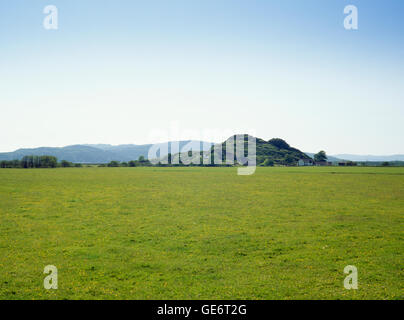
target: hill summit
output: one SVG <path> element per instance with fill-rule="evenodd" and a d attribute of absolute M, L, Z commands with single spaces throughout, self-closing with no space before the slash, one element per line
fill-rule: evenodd
<path fill-rule="evenodd" d="M 267 141 L 256 137 L 256 156 L 257 164 L 263 164 L 267 160 L 275 164 L 282 164 L 286 165 L 295 164 L 301 159 L 310 159 L 310 157 L 303 152 L 297 149 L 290 146 L 285 140 L 278 138 L 274 138 Z M 224 151 L 226 150 L 226 146 L 230 139 L 237 139 L 238 136 L 232 136 L 222 143 L 221 146 Z M 238 135 L 239 137 L 244 135 L 245 147 L 245 152 L 247 151 L 247 147 L 248 139 L 252 137 L 245 134 L 243 135 Z M 220 148 L 220 143 L 219 145 L 214 146 L 213 148 Z"/>

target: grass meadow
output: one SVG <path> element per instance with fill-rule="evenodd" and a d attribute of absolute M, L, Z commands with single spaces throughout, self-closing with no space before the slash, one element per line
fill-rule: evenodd
<path fill-rule="evenodd" d="M 404 230 L 404 168 L 341 168 L 337 167 L 283 168 L 258 168 L 253 176 L 237 176 L 237 168 L 101 168 L 94 167 L 58 169 L 0 169 L 0 299 L 404 299 L 403 241 Z M 348 264 L 358 267 L 359 290 L 346 290 L 343 285 L 344 269 Z M 43 288 L 44 268 L 47 264 L 58 267 L 58 290 L 48 290 Z"/>

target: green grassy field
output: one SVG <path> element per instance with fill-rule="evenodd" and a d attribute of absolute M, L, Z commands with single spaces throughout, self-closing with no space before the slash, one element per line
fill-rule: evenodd
<path fill-rule="evenodd" d="M 365 299 L 403 299 L 404 277 L 403 266 L 404 168 L 259 168 L 253 176 L 237 176 L 235 168 L 90 168 L 68 169 L 0 169 L 0 299 Z M 45 265 L 57 265 L 59 276 L 59 290 L 45 290 L 43 286 Z M 359 274 L 359 290 L 346 290 L 343 285 L 345 265 L 357 266 Z"/>

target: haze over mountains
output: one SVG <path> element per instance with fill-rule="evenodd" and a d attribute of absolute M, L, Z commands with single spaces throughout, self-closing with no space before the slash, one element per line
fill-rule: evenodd
<path fill-rule="evenodd" d="M 100 144 L 85 144 L 81 145 L 74 145 L 63 147 L 47 147 L 20 149 L 13 152 L 0 153 L 0 160 L 21 160 L 23 156 L 32 155 L 49 155 L 57 157 L 60 160 L 66 160 L 75 163 L 92 163 L 96 164 L 103 163 L 107 163 L 114 160 L 124 162 L 132 160 L 137 160 L 141 155 L 147 159 L 148 153 L 152 144 L 139 145 L 131 144 L 120 145 Z M 328 155 L 329 161 L 338 161 L 342 160 L 359 161 L 404 161 L 404 154 L 380 156 L 381 155 L 365 155 L 339 154 L 337 155 Z M 182 152 L 186 152 L 192 148 L 196 151 L 208 151 L 214 143 L 200 141 L 186 140 L 184 141 L 179 141 L 179 147 Z M 257 151 L 257 155 L 269 155 L 274 153 L 263 140 L 258 139 Z M 302 155 L 301 151 L 297 149 L 293 149 L 295 156 Z M 160 157 L 163 157 L 167 155 L 162 147 Z M 304 154 L 312 158 L 314 153 L 305 152 Z M 172 142 L 169 142 L 169 147 L 168 151 L 171 152 L 171 146 Z M 164 146 L 161 142 L 158 146 Z"/>
<path fill-rule="evenodd" d="M 335 157 L 337 157 L 341 159 L 344 159 L 354 161 L 404 161 L 404 156 L 403 154 L 389 155 L 384 156 L 384 155 L 379 156 L 377 155 L 362 155 L 342 154 L 335 155 Z"/>
<path fill-rule="evenodd" d="M 66 160 L 75 163 L 91 163 L 96 164 L 103 163 L 107 163 L 114 160 L 123 162 L 125 161 L 136 160 L 141 156 L 147 158 L 148 152 L 152 144 L 140 145 L 136 145 L 132 144 L 128 145 L 119 145 L 115 146 L 107 144 L 88 144 L 84 145 L 74 145 L 63 147 L 45 147 L 25 149 L 19 149 L 13 152 L 0 153 L 0 160 L 21 160 L 23 156 L 34 155 L 38 156 L 45 155 L 49 155 L 57 157 L 60 160 Z M 180 150 L 189 151 L 192 144 L 194 151 L 208 151 L 213 144 L 206 142 L 188 140 L 186 141 L 179 141 L 179 146 Z M 161 156 L 165 156 L 164 149 L 160 149 L 162 150 Z M 169 142 L 169 152 L 171 149 L 171 142 Z M 199 150 L 195 146 L 197 145 L 201 146 Z M 163 143 L 157 145 L 162 146 Z"/>
<path fill-rule="evenodd" d="M 349 160 L 351 159 L 337 157 L 335 156 L 327 155 L 328 161 L 335 162 L 341 161 L 344 160 Z M 304 153 L 310 157 L 310 158 L 314 159 L 314 157 L 315 153 L 306 152 Z"/>
<path fill-rule="evenodd" d="M 368 161 L 371 162 L 400 161 L 404 161 L 404 155 L 402 154 L 390 155 L 364 155 L 344 154 L 339 154 L 335 155 L 327 155 L 329 161 L 338 161 L 347 160 L 351 161 L 364 162 Z M 314 153 L 312 153 L 306 152 L 306 154 L 310 156 L 312 158 L 314 157 Z"/>

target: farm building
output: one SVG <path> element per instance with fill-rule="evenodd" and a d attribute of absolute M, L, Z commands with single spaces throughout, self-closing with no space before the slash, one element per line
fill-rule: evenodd
<path fill-rule="evenodd" d="M 314 165 L 314 161 L 311 159 L 300 159 L 297 164 L 299 166 L 312 166 Z"/>

